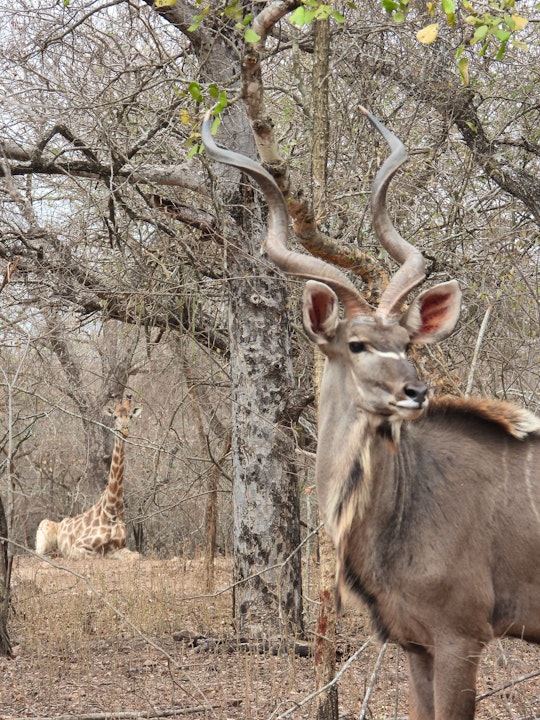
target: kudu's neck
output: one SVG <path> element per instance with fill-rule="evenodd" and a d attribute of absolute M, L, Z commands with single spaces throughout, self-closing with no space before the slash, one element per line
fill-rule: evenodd
<path fill-rule="evenodd" d="M 384 472 L 390 472 L 401 447 L 401 422 L 388 419 L 363 409 L 359 397 L 334 390 L 335 383 L 329 367 L 322 382 L 320 403 L 325 412 L 320 413 L 318 445 L 325 448 L 325 453 L 318 453 L 316 472 L 317 489 L 321 512 L 327 529 L 337 546 L 340 536 L 349 531 L 353 519 L 360 523 L 371 503 L 376 477 L 382 471 L 381 458 L 385 468 Z"/>

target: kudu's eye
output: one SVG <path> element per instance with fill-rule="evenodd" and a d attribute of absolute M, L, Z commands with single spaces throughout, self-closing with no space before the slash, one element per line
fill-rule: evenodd
<path fill-rule="evenodd" d="M 357 341 L 353 341 L 349 343 L 349 348 L 351 352 L 356 354 L 364 352 L 367 348 L 365 343 Z"/>

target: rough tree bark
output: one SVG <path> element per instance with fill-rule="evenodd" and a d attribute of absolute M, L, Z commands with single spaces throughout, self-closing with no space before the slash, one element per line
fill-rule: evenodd
<path fill-rule="evenodd" d="M 12 657 L 12 647 L 8 632 L 7 624 L 9 605 L 10 577 L 10 562 L 8 550 L 8 526 L 3 503 L 0 496 L 0 656 L 7 657 Z"/>
<path fill-rule="evenodd" d="M 294 552 L 300 543 L 299 508 L 294 441 L 290 426 L 288 402 L 294 395 L 294 388 L 285 280 L 262 268 L 254 259 L 261 240 L 260 227 L 244 233 L 240 248 L 229 253 L 229 271 L 232 277 L 230 299 L 230 335 L 232 398 L 233 501 L 235 532 L 235 608 L 239 631 L 243 633 L 281 635 L 302 629 L 301 556 Z M 253 206 L 251 196 L 241 200 L 243 217 L 238 226 L 249 227 Z"/>
<path fill-rule="evenodd" d="M 239 634 L 274 636 L 302 630 L 301 559 L 296 551 L 300 541 L 299 506 L 293 436 L 290 428 L 289 405 L 295 396 L 290 347 L 290 338 L 285 281 L 261 262 L 259 251 L 262 235 L 261 208 L 250 187 L 240 182 L 240 174 L 232 168 L 217 165 L 214 169 L 223 205 L 231 208 L 226 225 L 226 259 L 229 282 L 229 338 L 232 405 L 232 438 L 235 591 L 234 608 Z M 158 12 L 188 36 L 201 63 L 201 79 L 216 83 L 220 87 L 230 87 L 245 69 L 238 47 L 239 36 L 236 29 L 211 16 L 195 31 L 191 30 L 193 10 L 179 2 Z M 255 157 L 253 134 L 244 106 L 237 104 L 229 108 L 220 130 L 218 143 Z"/>

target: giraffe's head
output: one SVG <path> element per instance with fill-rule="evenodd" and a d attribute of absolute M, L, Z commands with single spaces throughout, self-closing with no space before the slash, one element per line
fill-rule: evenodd
<path fill-rule="evenodd" d="M 131 407 L 131 395 L 126 395 L 125 400 L 119 399 L 114 406 L 105 408 L 106 414 L 114 418 L 114 426 L 115 430 L 121 433 L 125 438 L 128 434 L 129 430 L 129 423 L 132 417 L 133 418 L 139 417 L 142 411 L 141 407 Z"/>

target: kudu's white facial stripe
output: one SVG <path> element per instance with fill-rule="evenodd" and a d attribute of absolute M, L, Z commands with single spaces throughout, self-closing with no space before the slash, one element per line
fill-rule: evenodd
<path fill-rule="evenodd" d="M 382 351 L 374 349 L 369 351 L 379 356 L 385 358 L 390 358 L 400 360 L 406 360 L 406 353 L 402 352 Z"/>
<path fill-rule="evenodd" d="M 407 360 L 406 352 L 387 351 L 379 350 L 372 346 L 367 343 L 363 352 L 368 352 L 383 358 L 387 358 L 399 360 Z M 353 343 L 356 342 L 360 343 L 364 343 L 364 341 L 353 337 L 349 339 L 349 343 Z"/>

